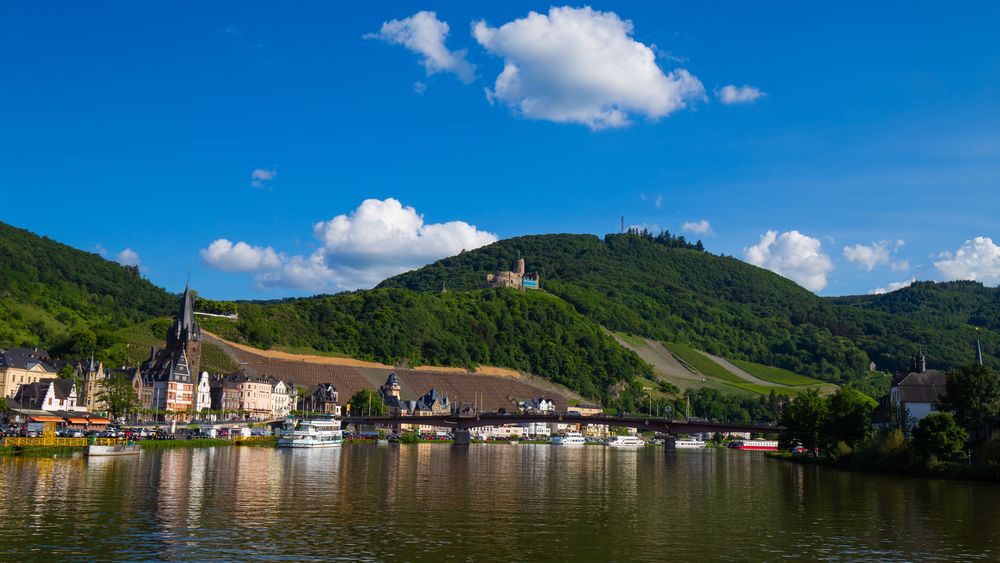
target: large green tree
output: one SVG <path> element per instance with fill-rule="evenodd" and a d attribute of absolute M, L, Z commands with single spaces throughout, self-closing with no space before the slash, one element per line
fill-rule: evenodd
<path fill-rule="evenodd" d="M 939 461 L 950 462 L 958 462 L 966 460 L 966 443 L 968 439 L 968 432 L 956 424 L 952 416 L 947 413 L 940 412 L 931 414 L 920 421 L 913 430 L 913 450 L 925 464 L 935 459 Z"/>
<path fill-rule="evenodd" d="M 108 412 L 114 417 L 118 417 L 128 413 L 133 412 L 138 408 L 139 402 L 134 389 L 131 383 L 124 375 L 117 374 L 109 378 L 101 381 L 101 390 L 98 394 L 98 399 L 106 404 Z"/>
<path fill-rule="evenodd" d="M 829 448 L 836 446 L 838 442 L 843 442 L 852 448 L 867 438 L 871 432 L 871 424 L 874 402 L 864 394 L 852 388 L 846 387 L 839 390 L 827 399 L 828 411 L 823 427 L 823 446 Z"/>
<path fill-rule="evenodd" d="M 348 402 L 350 406 L 350 415 L 355 416 L 382 416 L 388 414 L 387 410 L 379 394 L 375 391 L 371 389 L 362 389 L 355 393 Z"/>
<path fill-rule="evenodd" d="M 956 422 L 968 431 L 974 440 L 981 440 L 989 437 L 990 430 L 1000 421 L 1000 378 L 986 366 L 975 364 L 962 367 L 949 373 L 946 386 L 947 394 L 943 401 L 949 410 L 953 412 Z"/>
<path fill-rule="evenodd" d="M 821 443 L 824 425 L 828 414 L 828 403 L 819 394 L 818 390 L 812 389 L 797 396 L 783 411 L 779 422 L 784 427 L 780 438 L 783 443 L 789 445 L 798 444 L 815 453 Z"/>

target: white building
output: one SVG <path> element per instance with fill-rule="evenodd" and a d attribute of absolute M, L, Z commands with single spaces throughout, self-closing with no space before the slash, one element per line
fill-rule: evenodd
<path fill-rule="evenodd" d="M 876 428 L 886 426 L 890 424 L 892 410 L 900 406 L 905 409 L 914 425 L 932 413 L 940 410 L 942 398 L 947 394 L 946 386 L 947 374 L 940 370 L 927 369 L 926 359 L 920 351 L 914 361 L 913 371 L 897 373 L 894 377 L 888 394 L 880 399 L 879 406 L 876 410 L 873 424 Z"/>
<path fill-rule="evenodd" d="M 196 404 L 195 406 L 196 412 L 200 412 L 211 409 L 211 397 L 209 379 L 209 375 L 207 371 L 202 371 L 196 391 Z"/>
<path fill-rule="evenodd" d="M 289 391 L 289 385 L 282 381 L 275 379 L 272 383 L 272 416 L 276 418 L 283 418 L 287 417 L 292 409 L 291 398 Z"/>
<path fill-rule="evenodd" d="M 524 436 L 524 429 L 522 425 L 511 424 L 513 425 L 486 426 L 476 427 L 471 429 L 472 435 L 478 439 L 486 440 L 489 439 L 501 439 L 518 438 Z"/>
<path fill-rule="evenodd" d="M 87 412 L 86 407 L 77 404 L 76 384 L 70 379 L 63 379 L 49 378 L 26 384 L 21 384 L 11 402 L 15 404 L 22 409 L 52 411 Z"/>
<path fill-rule="evenodd" d="M 550 423 L 542 422 L 534 422 L 530 423 L 524 423 L 520 425 L 523 430 L 523 434 L 527 436 L 546 437 L 551 435 Z"/>

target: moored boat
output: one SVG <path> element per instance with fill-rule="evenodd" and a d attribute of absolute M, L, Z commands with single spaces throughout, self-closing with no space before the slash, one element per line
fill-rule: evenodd
<path fill-rule="evenodd" d="M 141 450 L 140 446 L 135 443 L 120 443 L 116 444 L 103 445 L 99 444 L 90 444 L 85 449 L 85 455 L 89 457 L 116 456 L 138 455 Z"/>
<path fill-rule="evenodd" d="M 645 447 L 645 441 L 638 437 L 633 435 L 617 435 L 605 442 L 606 447 L 634 449 Z"/>
<path fill-rule="evenodd" d="M 778 451 L 778 440 L 742 440 L 740 441 L 730 442 L 729 447 L 735 449 L 755 451 Z"/>
<path fill-rule="evenodd" d="M 278 440 L 278 447 L 297 448 L 316 448 L 337 447 L 341 446 L 343 437 L 340 422 L 336 418 L 305 420 L 299 421 L 297 429 L 294 422 L 287 424 Z"/>
<path fill-rule="evenodd" d="M 675 442 L 675 449 L 696 449 L 705 448 L 706 446 L 705 441 L 698 439 L 677 439 Z"/>
<path fill-rule="evenodd" d="M 586 442 L 584 438 L 580 432 L 571 431 L 564 434 L 553 437 L 550 441 L 551 445 L 560 446 L 583 446 Z"/>

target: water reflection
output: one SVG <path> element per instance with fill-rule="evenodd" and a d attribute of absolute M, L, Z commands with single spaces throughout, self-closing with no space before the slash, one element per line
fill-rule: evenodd
<path fill-rule="evenodd" d="M 440 561 L 448 558 L 486 560 L 562 559 L 652 561 L 664 560 L 881 559 L 998 559 L 1000 486 L 862 474 L 776 462 L 756 453 L 711 450 L 665 453 L 661 450 L 622 451 L 599 447 L 559 448 L 537 445 L 475 445 L 465 448 L 423 443 L 415 446 L 369 445 L 310 451 L 246 447 L 145 452 L 137 458 L 47 459 L 0 458 L 0 493 L 6 506 L 0 524 L 0 560 L 51 558 L 87 561 L 106 558 L 191 560 L 259 558 Z"/>

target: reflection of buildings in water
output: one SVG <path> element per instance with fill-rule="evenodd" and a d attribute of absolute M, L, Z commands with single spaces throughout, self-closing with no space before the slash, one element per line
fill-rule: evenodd
<path fill-rule="evenodd" d="M 173 450 L 164 450 L 155 454 L 159 462 L 154 464 L 154 472 L 152 476 L 152 482 L 157 489 L 156 506 L 157 519 L 162 523 L 161 531 L 169 534 L 171 530 L 182 530 L 188 526 L 188 497 L 190 493 L 191 456 L 192 450 L 182 448 Z"/>

